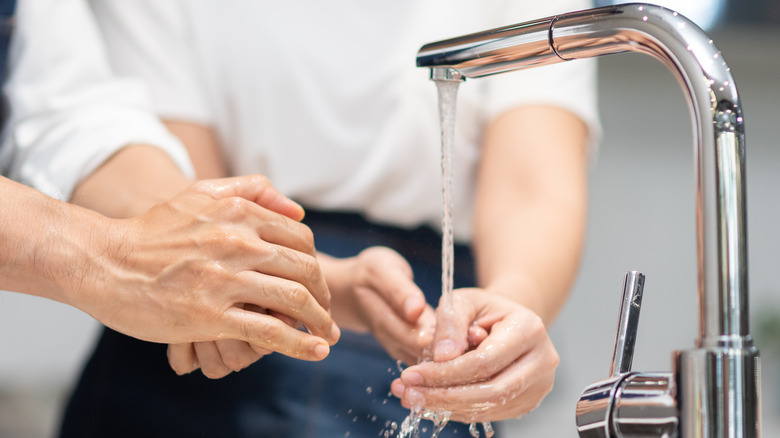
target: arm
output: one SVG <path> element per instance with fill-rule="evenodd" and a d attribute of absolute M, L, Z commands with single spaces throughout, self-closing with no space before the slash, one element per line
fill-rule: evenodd
<path fill-rule="evenodd" d="M 584 239 L 587 199 L 587 149 L 588 133 L 584 124 L 572 114 L 552 107 L 529 107 L 512 111 L 498 118 L 488 129 L 485 139 L 477 192 L 474 246 L 480 283 L 488 290 L 512 299 L 537 314 L 547 326 L 551 323 L 563 305 L 577 273 Z"/>
<path fill-rule="evenodd" d="M 454 311 L 451 315 L 438 310 L 434 352 L 435 362 L 427 362 L 408 368 L 393 385 L 393 391 L 406 406 L 422 405 L 433 410 L 445 408 L 453 413 L 452 418 L 461 421 L 494 421 L 518 416 L 532 410 L 551 389 L 558 357 L 545 329 L 563 305 L 576 272 L 582 247 L 586 209 L 587 129 L 579 119 L 568 112 L 550 107 L 529 107 L 512 110 L 495 120 L 486 132 L 478 187 L 474 245 L 481 289 L 460 290 L 455 292 Z M 470 338 L 467 331 L 473 322 L 484 331 L 481 337 Z M 460 395 L 451 397 L 454 390 Z"/>
<path fill-rule="evenodd" d="M 0 209 L 0 263 L 0 289 L 26 293 L 51 299 L 67 304 L 73 304 L 74 300 L 72 292 L 80 281 L 90 262 L 89 254 L 96 254 L 103 250 L 95 236 L 105 235 L 109 230 L 109 220 L 97 213 L 61 202 L 43 194 L 38 191 L 0 176 L 0 191 L 3 195 L 5 208 Z"/>

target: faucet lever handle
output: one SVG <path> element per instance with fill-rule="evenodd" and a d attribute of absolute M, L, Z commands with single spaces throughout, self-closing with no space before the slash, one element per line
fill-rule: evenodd
<path fill-rule="evenodd" d="M 638 326 L 645 276 L 637 271 L 628 271 L 625 276 L 622 293 L 617 330 L 610 373 L 612 377 L 630 372 L 632 362 Z"/>

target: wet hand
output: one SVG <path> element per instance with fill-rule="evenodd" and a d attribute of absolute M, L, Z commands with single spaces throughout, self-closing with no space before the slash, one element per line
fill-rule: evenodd
<path fill-rule="evenodd" d="M 391 385 L 393 394 L 401 399 L 405 407 L 421 406 L 430 411 L 450 411 L 452 420 L 464 422 L 481 421 L 495 421 L 518 417 L 533 410 L 551 390 L 559 358 L 542 322 L 538 316 L 526 308 L 509 299 L 479 289 L 461 289 L 454 292 L 451 312 L 439 316 L 438 320 L 449 325 L 440 332 L 438 324 L 436 343 L 445 347 L 434 347 L 436 361 L 424 362 L 407 368 Z M 440 304 L 437 313 L 444 312 Z"/>
<path fill-rule="evenodd" d="M 361 252 L 358 256 L 346 259 L 320 258 L 333 296 L 333 316 L 341 327 L 360 332 L 370 331 L 391 356 L 406 363 L 417 363 L 432 340 L 435 317 L 433 308 L 427 304 L 423 293 L 414 282 L 412 270 L 408 263 L 400 254 L 387 247 L 371 247 Z"/>
<path fill-rule="evenodd" d="M 226 339 L 222 340 L 177 344 L 170 344 L 167 351 L 167 355 L 170 366 L 179 375 L 187 374 L 200 369 L 205 376 L 211 379 L 220 379 L 233 372 L 241 371 L 266 355 L 271 354 L 272 350 L 254 345 L 244 341 L 233 339 Z M 298 326 L 297 322 L 282 314 L 275 312 L 268 312 L 255 306 L 245 305 L 244 308 L 260 313 L 268 314 L 278 318 L 283 321 L 289 326 L 294 328 Z"/>
<path fill-rule="evenodd" d="M 198 182 L 172 199 L 156 206 L 143 215 L 130 219 L 115 220 L 109 230 L 114 245 L 107 248 L 100 261 L 109 265 L 109 277 L 102 282 L 113 286 L 112 294 L 106 294 L 99 283 L 91 286 L 98 293 L 85 298 L 81 306 L 107 326 L 143 340 L 180 344 L 194 341 L 231 340 L 243 341 L 262 352 L 277 351 L 289 356 L 309 360 L 321 360 L 341 334 L 329 314 L 330 294 L 316 258 L 311 231 L 298 221 L 304 215 L 301 207 L 280 194 L 262 176 L 242 177 Z M 310 333 L 298 330 L 277 317 L 253 310 L 247 306 L 277 312 L 305 326 Z"/>

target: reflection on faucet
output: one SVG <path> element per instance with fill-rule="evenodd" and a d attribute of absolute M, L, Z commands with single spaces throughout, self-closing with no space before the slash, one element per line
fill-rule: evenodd
<path fill-rule="evenodd" d="M 583 399 L 599 394 L 598 388 L 607 388 L 608 405 L 601 428 L 579 427 L 581 436 L 649 436 L 647 422 L 668 420 L 670 408 L 666 402 L 655 418 L 651 397 L 637 399 L 636 387 L 651 386 L 668 395 L 674 404 L 679 421 L 671 432 L 659 432 L 658 436 L 705 437 L 756 437 L 760 436 L 759 354 L 749 333 L 748 307 L 744 147 L 744 119 L 734 80 L 720 52 L 706 34 L 691 21 L 671 10 L 649 4 L 626 4 L 560 15 L 424 45 L 417 55 L 417 66 L 432 68 L 432 75 L 474 78 L 521 69 L 621 52 L 641 52 L 656 58 L 669 68 L 687 96 L 694 128 L 699 315 L 700 323 L 696 348 L 675 353 L 673 374 L 626 373 L 588 387 Z M 631 414 L 621 418 L 620 410 L 630 404 Z"/>

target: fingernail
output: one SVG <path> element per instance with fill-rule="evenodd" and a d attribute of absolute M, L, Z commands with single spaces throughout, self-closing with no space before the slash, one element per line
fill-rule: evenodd
<path fill-rule="evenodd" d="M 401 379 L 404 385 L 409 386 L 419 386 L 424 384 L 424 380 L 421 374 L 417 372 L 412 371 L 408 371 L 401 374 Z"/>
<path fill-rule="evenodd" d="M 319 343 L 315 346 L 314 350 L 314 354 L 316 358 L 320 359 L 324 359 L 329 353 L 330 348 L 327 344 L 323 343 Z"/>
<path fill-rule="evenodd" d="M 440 341 L 435 345 L 434 350 L 434 361 L 443 360 L 448 360 L 452 358 L 456 355 L 456 347 L 455 343 L 451 340 L 446 339 Z"/>
<path fill-rule="evenodd" d="M 332 326 L 331 340 L 332 339 L 334 343 L 340 338 L 341 332 L 338 326 L 334 323 Z"/>
<path fill-rule="evenodd" d="M 414 297 L 410 297 L 405 300 L 404 305 L 404 316 L 411 319 L 411 315 L 417 313 L 420 305 L 418 298 Z"/>
<path fill-rule="evenodd" d="M 404 397 L 409 404 L 413 406 L 424 406 L 424 396 L 418 391 L 414 389 L 410 388 L 404 392 Z"/>

